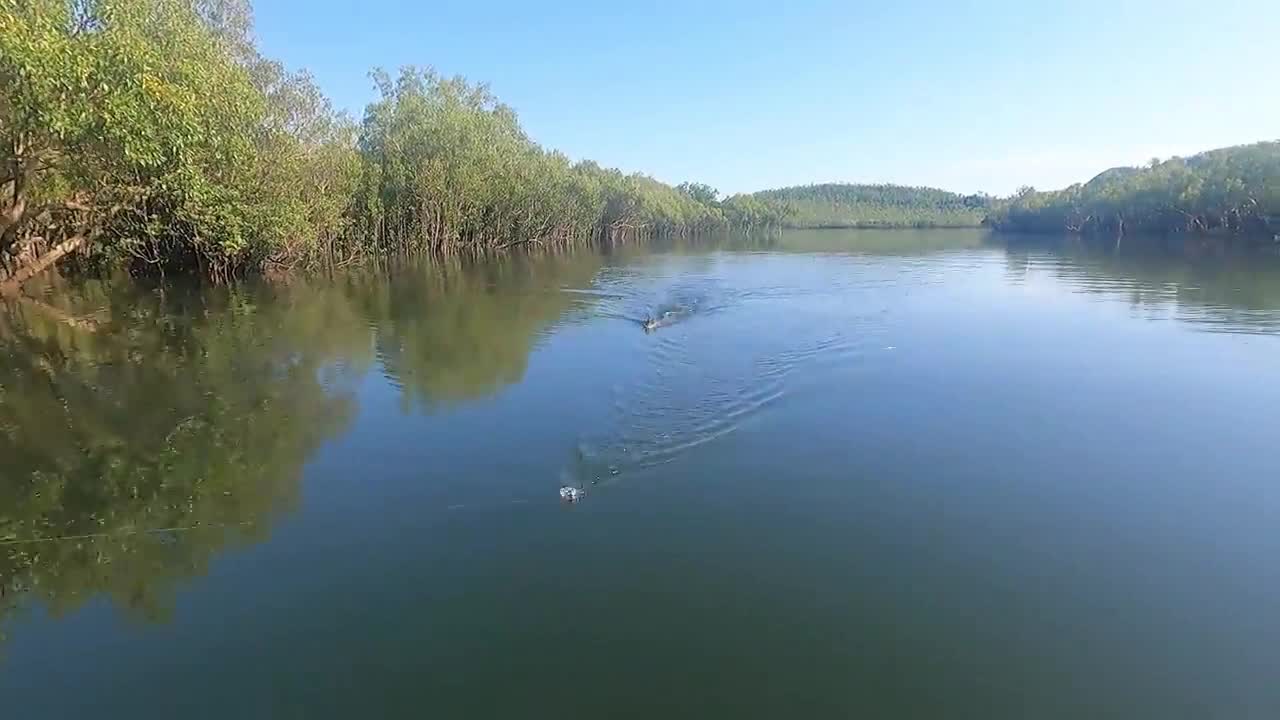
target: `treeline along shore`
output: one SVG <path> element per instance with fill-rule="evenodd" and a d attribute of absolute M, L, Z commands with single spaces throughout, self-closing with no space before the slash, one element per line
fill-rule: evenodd
<path fill-rule="evenodd" d="M 1056 191 L 1040 192 L 1028 187 L 995 204 L 988 223 L 999 230 L 1034 233 L 1074 233 L 1122 237 L 1127 234 L 1190 234 L 1234 236 L 1274 243 L 1280 236 L 1280 141 L 1259 143 L 1213 150 L 1186 158 L 1154 159 L 1144 167 L 1115 168 L 1101 173 L 1088 182 Z"/>
<path fill-rule="evenodd" d="M 699 197 L 692 184 L 679 188 L 544 149 L 526 135 L 513 112 L 482 85 L 416 68 L 371 73 L 378 94 L 358 123 L 336 111 L 306 72 L 292 72 L 260 54 L 252 42 L 250 7 L 242 0 L 0 0 L 0 146 L 4 171 L 0 205 L 0 284 L 10 288 L 71 254 L 130 262 L 135 267 L 198 271 L 218 278 L 264 266 L 335 265 L 389 253 L 456 253 L 534 244 L 559 248 L 733 228 L 753 229 L 780 225 L 782 208 L 750 195 Z"/>
<path fill-rule="evenodd" d="M 543 148 L 522 130 L 515 112 L 481 85 L 416 67 L 370 73 L 377 94 L 358 121 L 335 109 L 308 73 L 290 71 L 255 48 L 249 0 L 0 0 L 0 292 L 9 292 L 59 262 L 124 264 L 137 271 L 189 272 L 219 279 L 261 269 L 332 268 L 393 254 L 485 253 L 520 247 L 560 249 L 734 230 L 750 231 L 786 227 L 991 227 L 1022 232 L 1202 232 L 1274 237 L 1280 212 L 1280 143 L 1265 143 L 1104 173 L 1086 184 L 1054 192 L 1022 191 L 1007 199 L 890 185 L 825 184 L 729 195 L 697 182 L 671 186 L 642 174 L 628 174 Z"/>

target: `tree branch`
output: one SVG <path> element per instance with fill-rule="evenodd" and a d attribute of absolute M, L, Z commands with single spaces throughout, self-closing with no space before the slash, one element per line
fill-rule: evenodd
<path fill-rule="evenodd" d="M 80 232 L 68 238 L 0 282 L 0 295 L 11 294 L 16 294 L 23 283 L 46 270 L 63 257 L 79 249 L 91 240 L 97 232 Z"/>

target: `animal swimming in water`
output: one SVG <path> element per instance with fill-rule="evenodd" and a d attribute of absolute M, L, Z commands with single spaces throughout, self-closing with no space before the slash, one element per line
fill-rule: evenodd
<path fill-rule="evenodd" d="M 682 308 L 675 310 L 667 310 L 662 312 L 658 315 L 649 315 L 641 324 L 646 332 L 651 332 L 657 329 L 664 323 L 675 320 L 684 312 Z"/>

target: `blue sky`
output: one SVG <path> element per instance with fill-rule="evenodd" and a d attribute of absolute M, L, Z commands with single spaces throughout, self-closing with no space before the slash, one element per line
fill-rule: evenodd
<path fill-rule="evenodd" d="M 359 117 L 373 93 L 367 74 L 373 66 L 425 65 L 487 83 L 502 100 L 515 107 L 532 138 L 571 155 L 670 181 L 699 180 L 729 192 L 828 181 L 894 182 L 1006 194 L 1024 183 L 1048 189 L 1087 179 L 1107 167 L 1246 142 L 1280 139 L 1280 3 L 1273 0 L 1099 0 L 995 2 L 884 0 L 879 2 L 721 1 L 653 2 L 454 0 L 256 0 L 257 34 L 262 51 L 295 69 L 308 68 L 335 103 Z"/>

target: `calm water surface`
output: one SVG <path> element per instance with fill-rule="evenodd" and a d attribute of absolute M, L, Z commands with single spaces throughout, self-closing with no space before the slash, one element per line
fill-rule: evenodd
<path fill-rule="evenodd" d="M 666 717 L 1271 718 L 1280 716 L 1280 559 L 1280 264 L 1271 256 L 1224 254 L 1199 246 L 1091 249 L 1070 241 L 1012 245 L 976 232 L 825 232 L 761 241 L 352 274 L 344 279 L 204 290 L 112 280 L 68 285 L 0 308 L 0 706 L 12 718 Z M 572 507 L 557 500 L 562 483 L 582 484 L 588 497 Z"/>

